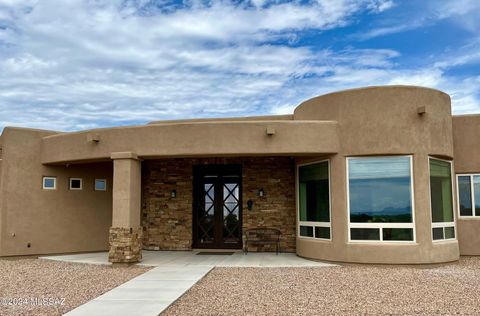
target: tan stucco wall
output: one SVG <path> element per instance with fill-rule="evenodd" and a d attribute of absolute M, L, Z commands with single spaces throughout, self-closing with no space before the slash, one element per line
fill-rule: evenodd
<path fill-rule="evenodd" d="M 349 90 L 315 98 L 301 104 L 295 111 L 295 119 L 312 118 L 338 120 L 341 145 L 340 153 L 328 157 L 331 162 L 331 181 L 332 241 L 319 241 L 297 237 L 297 253 L 301 256 L 311 258 L 345 262 L 394 263 L 429 263 L 453 261 L 459 258 L 458 241 L 432 242 L 429 191 L 429 176 L 428 155 L 435 155 L 446 157 L 453 157 L 452 128 L 450 106 L 450 98 L 445 94 L 434 90 L 409 87 L 383 87 L 375 88 Z M 346 184 L 346 156 L 371 155 L 390 155 L 394 154 L 413 155 L 414 197 L 416 243 L 400 244 L 348 242 L 348 220 Z M 417 112 L 418 106 L 426 106 L 427 112 L 421 116 Z M 309 160 L 297 159 L 298 164 Z"/>
<path fill-rule="evenodd" d="M 453 117 L 453 130 L 454 148 L 455 162 L 454 166 L 456 174 L 465 174 L 480 173 L 480 115 L 461 115 Z M 458 234 L 461 255 L 480 255 L 480 217 L 458 217 Z"/>
<path fill-rule="evenodd" d="M 480 255 L 480 218 L 473 218 L 469 219 L 459 218 L 457 222 L 458 232 L 458 236 L 460 251 L 461 255 Z"/>
<path fill-rule="evenodd" d="M 1 180 L 2 184 L 0 196 L 1 206 L 1 256 L 72 252 L 104 250 L 108 249 L 108 230 L 111 224 L 111 205 L 112 163 L 108 163 L 51 167 L 42 165 L 40 159 L 41 138 L 53 132 L 35 130 L 11 128 L 5 128 L 3 132 L 3 155 Z M 42 189 L 42 176 L 57 176 L 57 189 L 49 191 Z M 72 191 L 68 189 L 70 177 L 83 177 L 83 191 Z M 108 191 L 104 192 L 93 191 L 94 178 L 107 178 Z M 31 247 L 27 249 L 27 243 L 31 243 Z"/>
<path fill-rule="evenodd" d="M 304 102 L 290 116 L 220 120 L 195 120 L 172 122 L 155 122 L 151 125 L 102 129 L 70 133 L 64 133 L 8 128 L 3 133 L 4 158 L 0 171 L 0 255 L 107 250 L 108 230 L 112 223 L 112 168 L 111 154 L 115 152 L 134 152 L 142 159 L 174 157 L 221 157 L 296 156 L 296 163 L 302 163 L 314 157 L 327 157 L 331 160 L 332 218 L 332 241 L 296 239 L 297 254 L 305 257 L 335 261 L 389 263 L 431 263 L 457 260 L 459 255 L 458 241 L 432 242 L 429 192 L 428 155 L 450 159 L 455 156 L 455 171 L 460 172 L 480 172 L 479 147 L 471 138 L 479 133 L 477 124 L 453 119 L 453 131 L 449 96 L 439 91 L 416 87 L 392 86 L 349 90 L 325 95 Z M 362 155 L 388 155 L 392 154 L 413 155 L 413 162 L 416 244 L 397 244 L 349 243 L 347 239 L 346 157 Z M 477 224 L 459 222 L 457 231 L 461 249 L 472 249 L 477 243 L 473 237 Z M 41 189 L 41 175 L 57 175 L 58 190 L 46 192 Z M 81 191 L 68 191 L 68 177 L 83 176 L 85 189 Z M 108 192 L 93 192 L 93 177 L 105 177 L 108 181 Z M 417 111 L 419 107 L 426 107 L 426 113 L 420 116 Z M 275 135 L 267 136 L 266 129 L 275 130 Z M 33 245 L 26 249 L 28 241 Z"/>
<path fill-rule="evenodd" d="M 59 134 L 44 138 L 42 146 L 42 163 L 62 163 L 74 161 L 102 159 L 109 159 L 112 152 L 135 152 L 140 158 L 198 156 L 226 156 L 277 155 L 302 155 L 337 152 L 339 145 L 336 122 L 302 121 L 260 121 L 233 122 L 201 122 L 170 124 L 158 124 L 142 126 L 102 129 L 84 132 Z M 88 141 L 88 137 L 93 134 L 98 135 L 100 140 L 98 143 Z M 270 136 L 266 132 L 267 128 L 275 129 L 275 134 Z M 320 139 L 317 135 L 323 135 Z"/>
<path fill-rule="evenodd" d="M 308 100 L 299 105 L 294 112 L 294 120 L 328 120 L 337 121 L 339 125 L 339 135 L 341 150 L 338 154 L 355 155 L 370 155 L 374 154 L 424 152 L 433 155 L 439 155 L 453 157 L 452 121 L 451 114 L 450 97 L 446 94 L 436 90 L 407 86 L 385 86 L 348 90 L 329 94 Z M 421 106 L 426 106 L 427 113 L 423 115 L 417 115 L 417 108 Z"/>
<path fill-rule="evenodd" d="M 480 173 L 480 115 L 460 115 L 458 116 L 453 116 L 453 137 L 454 143 L 455 165 L 455 173 Z"/>

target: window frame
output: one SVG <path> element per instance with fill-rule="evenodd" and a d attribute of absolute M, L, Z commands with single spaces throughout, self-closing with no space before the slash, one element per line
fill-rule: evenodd
<path fill-rule="evenodd" d="M 352 243 L 356 244 L 358 243 L 400 244 L 416 244 L 416 231 L 415 208 L 415 192 L 413 172 L 413 155 L 383 155 L 377 156 L 374 155 L 370 156 L 354 156 L 346 157 L 346 194 L 348 229 L 348 243 Z M 371 159 L 376 158 L 394 158 L 405 157 L 409 158 L 410 176 L 410 180 L 412 223 L 351 223 L 350 218 L 350 197 L 349 160 Z M 383 240 L 383 228 L 412 228 L 413 240 Z M 351 228 L 379 228 L 379 240 L 351 240 Z"/>
<path fill-rule="evenodd" d="M 57 186 L 57 177 L 55 176 L 42 176 L 42 190 L 56 190 Z M 45 184 L 45 180 L 47 179 L 52 179 L 54 181 L 53 186 L 54 187 L 46 187 Z"/>
<path fill-rule="evenodd" d="M 431 230 L 430 228 L 431 239 L 433 243 L 437 243 L 457 241 L 457 234 L 458 232 L 456 222 L 456 213 L 454 209 L 453 209 L 456 205 L 454 190 L 455 190 L 453 160 L 448 160 L 431 156 L 428 156 L 428 179 L 429 187 L 428 185 L 429 197 L 430 214 Z M 446 162 L 450 164 L 450 170 L 451 174 L 450 176 L 451 180 L 452 192 L 452 208 L 453 222 L 433 222 L 432 207 L 431 185 L 431 181 L 430 162 L 432 160 L 436 160 Z M 433 232 L 433 228 L 443 228 L 443 233 L 444 239 L 434 239 Z M 445 228 L 454 226 L 454 232 L 455 238 L 445 238 Z"/>
<path fill-rule="evenodd" d="M 83 189 L 83 178 L 80 178 L 73 177 L 69 178 L 69 190 L 78 191 L 84 190 Z M 78 188 L 73 188 L 72 185 L 72 180 L 79 180 L 80 182 L 80 187 Z"/>
<path fill-rule="evenodd" d="M 480 220 L 480 212 L 477 214 L 475 206 L 474 186 L 473 177 L 476 176 L 480 177 L 480 173 L 458 173 L 460 174 L 455 174 L 456 178 L 456 194 L 457 204 L 458 218 L 462 219 L 471 220 Z M 459 183 L 458 179 L 463 176 L 469 176 L 470 178 L 470 189 L 472 208 L 472 214 L 471 216 L 467 215 L 461 215 L 460 212 L 460 196 Z"/>
<path fill-rule="evenodd" d="M 94 181 L 94 191 L 98 191 L 103 192 L 107 191 L 107 179 L 103 178 L 95 178 Z M 96 188 L 96 184 L 97 180 L 104 181 L 105 185 L 105 188 L 103 189 L 98 189 Z"/>
<path fill-rule="evenodd" d="M 303 239 L 313 240 L 318 241 L 332 241 L 332 231 L 331 224 L 332 220 L 331 205 L 331 180 L 330 159 L 324 159 L 320 160 L 316 160 L 311 162 L 297 164 L 296 169 L 296 174 L 295 178 L 296 186 L 296 206 L 297 228 L 297 237 Z M 300 181 L 299 177 L 300 173 L 299 171 L 300 167 L 322 163 L 327 161 L 328 177 L 329 201 L 329 222 L 300 221 Z M 330 238 L 315 238 L 315 227 L 325 227 L 329 228 L 330 232 Z M 312 227 L 313 231 L 313 237 L 305 236 L 300 236 L 300 227 L 303 226 Z"/>

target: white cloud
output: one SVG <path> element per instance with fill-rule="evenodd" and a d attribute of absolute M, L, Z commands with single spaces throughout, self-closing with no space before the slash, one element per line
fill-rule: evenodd
<path fill-rule="evenodd" d="M 381 25 L 375 25 L 368 31 L 355 34 L 353 38 L 364 40 L 368 40 L 374 38 L 408 31 L 431 25 L 443 20 L 447 20 L 452 23 L 457 25 L 477 35 L 480 27 L 480 1 L 476 0 L 461 0 L 449 1 L 427 0 L 419 2 L 419 5 L 424 7 L 403 15 L 395 16 L 389 20 L 383 21 Z M 380 13 L 382 8 L 391 9 L 395 5 L 385 2 L 377 6 L 377 9 Z"/>
<path fill-rule="evenodd" d="M 350 23 L 355 15 L 365 11 L 374 14 L 394 7 L 393 1 L 365 0 L 319 0 L 302 3 L 265 0 L 238 4 L 226 1 L 193 1 L 180 4 L 163 1 L 157 5 L 150 1 L 47 1 L 30 2 L 0 1 L 0 125 L 14 125 L 61 130 L 81 129 L 112 125 L 139 123 L 161 119 L 278 113 L 288 112 L 301 101 L 314 95 L 356 86 L 403 82 L 452 88 L 439 65 L 416 71 L 398 66 L 399 52 L 387 49 L 358 49 L 351 47 L 338 51 L 290 44 L 305 30 L 320 32 Z M 477 110 L 472 81 L 452 81 L 463 111 Z"/>
<path fill-rule="evenodd" d="M 202 2 L 194 1 L 177 4 L 168 2 L 134 1 L 45 1 L 36 2 L 4 1 L 0 2 L 0 42 L 0 93 L 0 126 L 9 124 L 52 129 L 68 130 L 103 125 L 113 125 L 167 118 L 245 114 L 270 111 L 271 102 L 293 78 L 299 78 L 316 71 L 316 54 L 309 47 L 289 47 L 284 41 L 294 39 L 296 32 L 307 29 L 319 31 L 347 24 L 351 15 L 363 10 L 382 11 L 389 1 L 319 0 L 305 3 L 295 2 L 258 1 L 253 5 L 223 1 Z M 285 102 L 296 101 L 298 97 L 291 95 Z"/>

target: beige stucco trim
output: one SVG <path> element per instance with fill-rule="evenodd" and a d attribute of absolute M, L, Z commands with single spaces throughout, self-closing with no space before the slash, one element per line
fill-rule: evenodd
<path fill-rule="evenodd" d="M 88 141 L 88 136 L 91 131 L 59 134 L 43 138 L 41 154 L 42 162 L 46 164 L 61 164 L 99 160 L 110 160 L 112 152 L 134 152 L 143 159 L 147 158 L 208 156 L 307 155 L 338 152 L 339 147 L 338 126 L 336 122 L 328 121 L 255 121 L 253 122 L 204 122 L 169 124 L 162 124 L 94 130 L 98 136 L 99 142 Z M 270 127 L 275 130 L 275 135 L 268 135 L 266 130 Z"/>
<path fill-rule="evenodd" d="M 112 160 L 121 159 L 128 159 L 139 160 L 138 156 L 136 153 L 128 152 L 114 152 L 116 153 L 111 153 L 110 157 Z"/>

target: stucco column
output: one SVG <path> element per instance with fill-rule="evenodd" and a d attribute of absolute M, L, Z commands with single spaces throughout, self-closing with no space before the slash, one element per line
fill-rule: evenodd
<path fill-rule="evenodd" d="M 140 224 L 141 192 L 141 163 L 136 154 L 129 152 L 117 152 L 110 155 L 114 163 L 113 186 L 113 203 L 112 225 L 110 232 L 109 243 L 110 241 L 109 261 L 115 263 L 131 263 L 140 261 L 142 257 L 142 228 Z"/>

